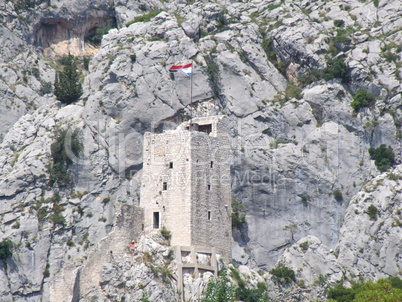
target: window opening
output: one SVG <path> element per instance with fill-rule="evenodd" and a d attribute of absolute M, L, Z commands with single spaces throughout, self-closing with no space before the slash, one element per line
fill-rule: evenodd
<path fill-rule="evenodd" d="M 160 223 L 160 213 L 158 212 L 154 212 L 153 215 L 153 225 L 154 229 L 159 229 Z"/>
<path fill-rule="evenodd" d="M 211 185 L 209 183 L 208 185 L 208 191 L 212 190 L 211 189 Z"/>
<path fill-rule="evenodd" d="M 166 191 L 168 187 L 167 182 L 163 182 L 163 191 Z"/>
<path fill-rule="evenodd" d="M 198 131 L 200 132 L 204 132 L 208 134 L 212 132 L 212 124 L 207 124 L 205 125 L 199 125 L 198 127 Z"/>
<path fill-rule="evenodd" d="M 208 211 L 208 220 L 211 220 L 212 216 L 211 218 L 211 211 Z"/>
<path fill-rule="evenodd" d="M 170 162 L 169 164 L 169 168 L 172 169 L 173 167 L 173 162 Z"/>
<path fill-rule="evenodd" d="M 214 164 L 214 162 L 212 160 L 210 163 L 210 168 L 213 168 Z"/>

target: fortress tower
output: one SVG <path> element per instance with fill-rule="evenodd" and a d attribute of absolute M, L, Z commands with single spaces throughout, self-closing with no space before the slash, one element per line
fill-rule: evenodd
<path fill-rule="evenodd" d="M 230 173 L 230 141 L 227 124 L 227 119 L 223 116 L 206 117 L 196 118 L 182 124 L 175 130 L 166 131 L 161 134 L 145 133 L 144 137 L 143 170 L 140 203 L 144 210 L 144 231 L 147 236 L 158 231 L 163 227 L 172 232 L 171 246 L 183 246 L 212 247 L 227 260 L 231 259 L 231 196 Z"/>

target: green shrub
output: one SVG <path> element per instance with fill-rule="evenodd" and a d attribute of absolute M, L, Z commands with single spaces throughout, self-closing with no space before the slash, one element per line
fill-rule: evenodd
<path fill-rule="evenodd" d="M 73 162 L 70 156 L 67 152 L 69 149 L 76 157 L 80 153 L 83 148 L 83 146 L 78 137 L 79 135 L 78 130 L 73 130 L 71 135 L 72 136 L 68 135 L 71 133 L 66 130 L 57 129 L 55 133 L 55 142 L 51 144 L 51 149 L 52 163 L 48 167 L 48 171 L 50 179 L 49 185 L 52 186 L 56 183 L 61 187 L 64 187 L 70 184 L 70 173 L 69 168 Z M 71 138 L 71 140 L 66 140 L 67 138 Z"/>
<path fill-rule="evenodd" d="M 171 238 L 171 232 L 165 228 L 165 227 L 164 225 L 160 231 L 161 236 L 167 240 L 170 240 Z"/>
<path fill-rule="evenodd" d="M 355 297 L 357 292 L 358 292 L 361 285 L 359 284 L 355 284 L 350 288 L 345 288 L 344 286 L 340 285 L 337 286 L 333 288 L 330 288 L 327 293 L 327 298 L 332 299 L 338 302 L 351 302 L 353 301 Z"/>
<path fill-rule="evenodd" d="M 351 40 L 347 35 L 347 34 L 346 30 L 342 29 L 343 30 L 338 30 L 337 35 L 332 40 L 333 43 L 335 44 L 340 43 L 344 44 L 348 44 L 352 41 Z"/>
<path fill-rule="evenodd" d="M 308 86 L 307 85 L 320 80 L 323 78 L 323 74 L 321 71 L 315 70 L 310 70 L 305 74 L 301 76 L 300 77 L 298 80 L 301 86 L 302 87 Z"/>
<path fill-rule="evenodd" d="M 14 246 L 13 242 L 10 239 L 6 238 L 8 239 L 3 239 L 0 243 L 0 259 L 5 260 L 10 257 L 12 256 L 12 249 Z"/>
<path fill-rule="evenodd" d="M 307 241 L 300 243 L 299 246 L 304 252 L 308 250 L 309 246 L 309 245 L 308 241 Z"/>
<path fill-rule="evenodd" d="M 232 205 L 231 203 L 232 209 L 231 217 L 232 223 L 232 229 L 238 229 L 246 222 L 245 219 L 245 215 L 246 214 L 242 213 L 245 209 L 244 205 L 239 202 L 236 198 L 237 197 L 232 196 Z"/>
<path fill-rule="evenodd" d="M 288 84 L 285 91 L 285 99 L 286 101 L 294 98 L 298 100 L 300 100 L 302 97 L 302 91 L 299 87 L 292 83 L 288 83 Z"/>
<path fill-rule="evenodd" d="M 136 62 L 136 54 L 135 53 L 130 55 L 130 59 L 133 64 Z"/>
<path fill-rule="evenodd" d="M 295 273 L 293 270 L 285 266 L 283 265 L 285 264 L 279 263 L 277 267 L 270 270 L 270 274 L 274 275 L 273 276 L 273 281 L 277 284 L 282 286 L 286 286 L 292 283 L 292 282 L 296 282 Z"/>
<path fill-rule="evenodd" d="M 388 51 L 383 55 L 386 61 L 389 62 L 396 62 L 399 58 L 400 57 L 396 54 L 391 52 L 392 51 Z"/>
<path fill-rule="evenodd" d="M 127 23 L 126 22 L 126 27 L 128 27 L 133 24 L 139 22 L 148 22 L 156 16 L 162 11 L 160 10 L 156 10 L 152 11 L 149 11 L 151 12 L 135 17 L 135 19 L 134 20 Z"/>
<path fill-rule="evenodd" d="M 82 59 L 83 65 L 85 69 L 86 70 L 88 71 L 89 70 L 89 66 L 90 60 L 91 58 L 87 56 L 84 56 Z"/>
<path fill-rule="evenodd" d="M 398 277 L 389 277 L 388 280 L 393 288 L 401 289 L 402 291 L 402 280 Z"/>
<path fill-rule="evenodd" d="M 87 38 L 87 40 L 91 43 L 96 46 L 99 46 L 101 43 L 103 36 L 107 34 L 111 29 L 116 28 L 112 26 L 107 26 L 100 28 L 96 28 L 95 34 Z"/>
<path fill-rule="evenodd" d="M 229 282 L 225 268 L 219 272 L 219 278 L 217 279 L 211 278 L 208 283 L 205 295 L 201 300 L 201 302 L 235 302 L 235 286 Z"/>
<path fill-rule="evenodd" d="M 357 283 L 353 284 L 351 288 L 346 288 L 342 285 L 338 285 L 334 288 L 330 288 L 327 293 L 327 298 L 331 299 L 337 302 L 355 302 L 378 301 L 397 302 L 402 301 L 402 290 L 398 286 L 398 282 L 402 282 L 398 277 L 394 277 L 386 279 L 380 279 L 375 283 L 370 281 L 362 283 Z M 397 286 L 394 286 L 397 278 Z"/>
<path fill-rule="evenodd" d="M 149 297 L 147 292 L 143 290 L 142 295 L 141 302 L 150 302 Z"/>
<path fill-rule="evenodd" d="M 366 107 L 370 107 L 374 105 L 376 100 L 375 99 L 373 95 L 365 90 L 358 90 L 354 96 L 353 97 L 353 101 L 351 102 L 351 106 L 354 110 L 356 112 L 360 109 Z"/>
<path fill-rule="evenodd" d="M 45 279 L 46 278 L 50 276 L 50 271 L 48 267 L 47 266 L 43 273 Z"/>
<path fill-rule="evenodd" d="M 80 82 L 80 75 L 75 58 L 70 55 L 63 60 L 64 64 L 63 70 L 57 72 L 54 85 L 54 93 L 57 99 L 61 102 L 66 104 L 70 104 L 77 101 L 81 96 L 83 92 L 81 83 Z"/>
<path fill-rule="evenodd" d="M 59 225 L 64 226 L 65 224 L 65 219 L 62 213 L 65 209 L 64 207 L 57 203 L 59 201 L 55 201 L 53 205 L 53 212 L 50 218 L 54 225 Z"/>
<path fill-rule="evenodd" d="M 369 214 L 370 220 L 375 220 L 373 221 L 377 220 L 378 211 L 377 207 L 373 206 L 375 205 L 370 205 L 368 208 L 367 212 L 368 216 Z"/>
<path fill-rule="evenodd" d="M 335 26 L 338 27 L 343 27 L 344 25 L 344 21 L 342 20 L 335 20 L 333 21 Z"/>
<path fill-rule="evenodd" d="M 391 147 L 389 145 L 388 148 L 385 144 L 381 144 L 378 148 L 370 148 L 369 151 L 370 156 L 372 160 L 375 160 L 375 164 L 377 168 L 380 172 L 384 172 L 390 169 L 395 163 L 395 155 Z"/>
<path fill-rule="evenodd" d="M 341 191 L 337 189 L 337 191 L 336 189 L 333 193 L 333 195 L 336 201 L 341 202 L 343 200 L 343 196 Z"/>
<path fill-rule="evenodd" d="M 343 80 L 345 82 L 349 80 L 348 73 L 348 67 L 344 61 L 344 59 L 338 58 L 336 59 L 330 59 L 327 61 L 327 65 L 324 69 L 323 72 L 324 78 L 327 82 L 328 81 L 335 78 L 339 78 Z"/>
<path fill-rule="evenodd" d="M 257 288 L 253 289 L 248 288 L 244 286 L 242 287 L 237 287 L 235 291 L 235 298 L 239 300 L 239 301 L 250 302 L 257 302 L 268 301 L 268 296 L 266 283 L 260 282 L 257 284 Z"/>
<path fill-rule="evenodd" d="M 106 204 L 107 203 L 112 199 L 109 197 L 105 197 L 102 201 L 102 203 Z"/>
<path fill-rule="evenodd" d="M 51 82 L 43 82 L 40 89 L 38 93 L 40 94 L 38 95 L 44 96 L 42 95 L 48 94 L 53 92 L 53 86 Z"/>
<path fill-rule="evenodd" d="M 219 66 L 216 60 L 213 56 L 209 54 L 204 57 L 206 64 L 207 65 L 206 70 L 211 88 L 213 93 L 215 97 L 219 98 L 220 94 L 220 85 L 221 87 L 220 81 L 219 70 Z"/>

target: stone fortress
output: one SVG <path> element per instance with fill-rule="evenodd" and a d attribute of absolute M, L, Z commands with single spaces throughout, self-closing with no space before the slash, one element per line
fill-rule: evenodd
<path fill-rule="evenodd" d="M 176 130 L 169 130 L 159 134 L 146 132 L 144 136 L 143 171 L 141 188 L 140 205 L 144 210 L 144 219 L 143 230 L 145 235 L 150 235 L 165 228 L 171 232 L 171 246 L 187 246 L 212 248 L 228 262 L 231 258 L 231 194 L 230 171 L 230 140 L 227 123 L 225 116 L 196 117 L 178 126 Z"/>

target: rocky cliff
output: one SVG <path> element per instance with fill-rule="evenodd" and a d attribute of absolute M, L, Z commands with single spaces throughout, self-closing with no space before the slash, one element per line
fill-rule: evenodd
<path fill-rule="evenodd" d="M 400 193 L 401 47 L 402 8 L 399 1 L 200 1 L 123 1 L 89 0 L 59 1 L 20 0 L 0 2 L 0 92 L 1 98 L 0 117 L 1 153 L 0 160 L 1 238 L 9 238 L 14 244 L 13 255 L 0 263 L 3 282 L 0 289 L 4 301 L 77 301 L 96 296 L 103 299 L 114 293 L 105 280 L 129 280 L 115 276 L 108 257 L 111 243 L 122 258 L 129 242 L 140 235 L 141 210 L 137 210 L 142 162 L 142 137 L 145 131 L 160 131 L 174 127 L 193 112 L 197 115 L 225 114 L 231 119 L 232 187 L 236 200 L 244 205 L 245 222 L 235 232 L 233 257 L 237 263 L 268 270 L 281 261 L 298 271 L 298 276 L 310 287 L 321 274 L 330 283 L 347 276 L 350 280 L 358 276 L 371 279 L 387 276 L 401 276 L 401 210 Z M 48 165 L 51 161 L 51 148 L 57 129 L 78 129 L 84 148 L 70 168 L 73 183 L 65 188 L 50 186 Z M 47 87 L 59 69 L 58 56 L 69 53 L 90 58 L 88 70 L 83 69 L 83 95 L 76 104 L 67 106 L 58 102 Z M 379 173 L 367 150 L 382 144 L 390 145 L 396 154 L 396 168 L 390 173 Z M 194 61 L 193 104 L 190 100 L 189 78 L 182 74 L 169 75 L 169 65 L 189 59 Z M 351 106 L 354 93 L 360 89 L 368 90 L 376 99 L 375 106 L 354 111 Z M 286 292 L 288 301 L 322 297 L 322 289 L 304 291 L 296 288 Z M 99 30 L 113 27 L 98 45 L 94 39 Z M 375 218 L 366 213 L 372 204 L 377 210 Z M 169 295 L 153 297 L 161 301 L 173 299 Z M 162 287 L 158 291 L 175 291 L 174 287 Z M 273 294 L 284 300 L 281 292 L 273 290 Z M 142 22 L 130 22 L 143 15 Z"/>

